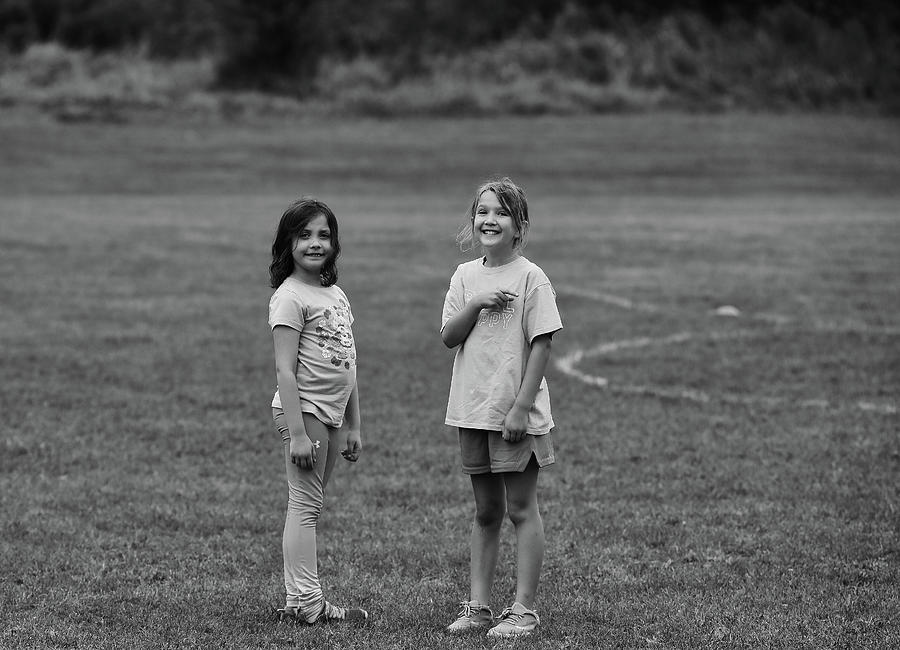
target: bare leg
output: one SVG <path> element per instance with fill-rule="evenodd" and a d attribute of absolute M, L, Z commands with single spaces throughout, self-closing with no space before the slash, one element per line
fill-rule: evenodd
<path fill-rule="evenodd" d="M 529 609 L 533 609 L 545 547 L 545 536 L 537 499 L 537 481 L 539 470 L 536 460 L 532 458 L 524 471 L 501 474 L 505 482 L 507 505 L 510 518 L 515 527 L 517 546 L 517 570 L 516 601 Z"/>
<path fill-rule="evenodd" d="M 471 558 L 470 571 L 471 591 L 470 598 L 485 606 L 489 606 L 492 586 L 499 550 L 500 532 L 505 512 L 504 502 L 505 490 L 502 476 L 493 474 L 476 474 L 471 476 L 476 508 L 470 540 Z"/>

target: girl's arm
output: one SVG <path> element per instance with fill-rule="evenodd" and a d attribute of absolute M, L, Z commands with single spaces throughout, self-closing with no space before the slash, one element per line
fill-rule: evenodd
<path fill-rule="evenodd" d="M 528 413 L 533 405 L 551 355 L 552 339 L 552 333 L 535 336 L 532 342 L 522 381 L 514 403 L 504 420 L 502 434 L 504 439 L 511 442 L 518 442 L 524 439 L 527 433 L 527 427 Z"/>
<path fill-rule="evenodd" d="M 297 354 L 300 333 L 291 327 L 278 325 L 273 328 L 276 373 L 278 389 L 290 436 L 290 448 L 291 462 L 303 469 L 312 469 L 316 461 L 316 451 L 306 432 L 301 410 L 299 393 L 296 374 Z"/>
<path fill-rule="evenodd" d="M 485 308 L 502 307 L 519 295 L 510 291 L 497 289 L 476 295 L 459 311 L 448 320 L 441 331 L 441 336 L 444 343 L 448 348 L 453 348 L 465 341 L 477 321 L 480 311 Z"/>
<path fill-rule="evenodd" d="M 346 448 L 341 451 L 341 455 L 347 460 L 351 462 L 356 462 L 362 449 L 361 434 L 360 430 L 361 426 L 358 393 L 358 382 L 353 388 L 345 412 L 344 425 L 347 430 Z"/>

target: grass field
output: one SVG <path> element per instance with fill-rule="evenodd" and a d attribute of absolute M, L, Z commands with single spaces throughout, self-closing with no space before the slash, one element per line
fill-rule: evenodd
<path fill-rule="evenodd" d="M 442 631 L 467 593 L 471 490 L 459 470 L 454 432 L 442 424 L 452 357 L 437 333 L 443 292 L 460 255 L 453 240 L 474 186 L 486 176 L 506 172 L 528 189 L 534 227 L 526 254 L 545 269 L 558 289 L 563 323 L 548 376 L 557 424 L 558 463 L 540 478 L 548 546 L 537 606 L 545 624 L 522 648 L 897 648 L 900 644 L 900 134 L 896 121 L 835 116 L 647 115 L 462 121 L 316 121 L 258 124 L 137 121 L 122 125 L 60 125 L 34 116 L 7 117 L 0 125 L 0 338 L 3 383 L 0 405 L 0 648 L 482 648 L 495 646 L 482 637 L 447 638 Z M 320 574 L 329 597 L 366 606 L 374 618 L 365 629 L 279 627 L 271 611 L 282 602 L 280 534 L 286 498 L 279 441 L 268 420 L 274 373 L 266 309 L 268 252 L 277 219 L 289 200 L 305 192 L 329 202 L 341 221 L 341 282 L 354 307 L 365 448 L 360 463 L 337 468 L 320 526 Z M 509 603 L 514 589 L 513 535 L 507 522 L 495 589 L 495 610 Z M 738 317 L 714 315 L 725 304 L 741 310 Z"/>

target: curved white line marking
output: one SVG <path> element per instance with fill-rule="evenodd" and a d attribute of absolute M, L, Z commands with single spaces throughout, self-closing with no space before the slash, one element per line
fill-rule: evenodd
<path fill-rule="evenodd" d="M 628 385 L 611 385 L 609 379 L 581 371 L 577 366 L 586 358 L 608 355 L 624 349 L 633 349 L 659 345 L 677 344 L 694 339 L 723 340 L 760 337 L 766 333 L 749 330 L 737 330 L 732 332 L 712 332 L 705 334 L 682 332 L 663 337 L 642 337 L 602 343 L 587 349 L 581 348 L 554 359 L 554 364 L 561 372 L 588 385 L 609 390 L 616 393 L 651 396 L 672 399 L 679 399 L 699 403 L 707 403 L 715 400 L 731 404 L 778 406 L 788 402 L 787 398 L 754 396 L 731 393 L 718 393 L 711 395 L 703 391 L 675 388 L 671 389 L 654 386 Z M 660 311 L 656 306 L 645 303 L 636 303 L 624 298 L 608 294 L 581 290 L 568 286 L 564 286 L 556 292 L 578 297 L 589 298 L 631 310 L 650 311 Z M 814 330 L 820 332 L 900 335 L 900 327 L 873 328 L 860 323 L 819 321 L 814 323 Z M 852 407 L 865 411 L 886 414 L 897 414 L 900 410 L 895 403 L 860 400 L 852 403 Z M 795 402 L 799 407 L 822 409 L 840 408 L 842 404 L 835 404 L 823 399 L 806 399 Z M 795 322 L 792 318 L 774 314 L 747 315 L 750 319 L 780 325 Z"/>
<path fill-rule="evenodd" d="M 582 289 L 568 285 L 554 286 L 554 288 L 557 294 L 580 298 L 586 298 L 613 305 L 624 309 L 648 312 L 659 312 L 660 308 L 649 303 L 641 302 L 636 302 L 623 297 L 587 289 Z"/>

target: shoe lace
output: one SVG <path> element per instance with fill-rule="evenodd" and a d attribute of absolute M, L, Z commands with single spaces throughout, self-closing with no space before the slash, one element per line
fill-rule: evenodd
<path fill-rule="evenodd" d="M 458 614 L 459 618 L 473 618 L 480 610 L 487 609 L 480 605 L 479 604 L 477 608 L 472 606 L 471 602 L 467 601 L 462 601 L 458 604 L 460 605 L 460 610 Z"/>
<path fill-rule="evenodd" d="M 501 613 L 499 617 L 500 622 L 504 622 L 514 624 L 523 616 L 514 612 L 511 607 L 506 607 Z"/>
<path fill-rule="evenodd" d="M 506 607 L 501 613 L 499 619 L 499 623 L 504 623 L 511 626 L 521 626 L 526 619 L 526 617 L 533 617 L 537 623 L 537 617 L 535 613 L 530 611 L 519 613 L 513 611 L 512 607 Z"/>

